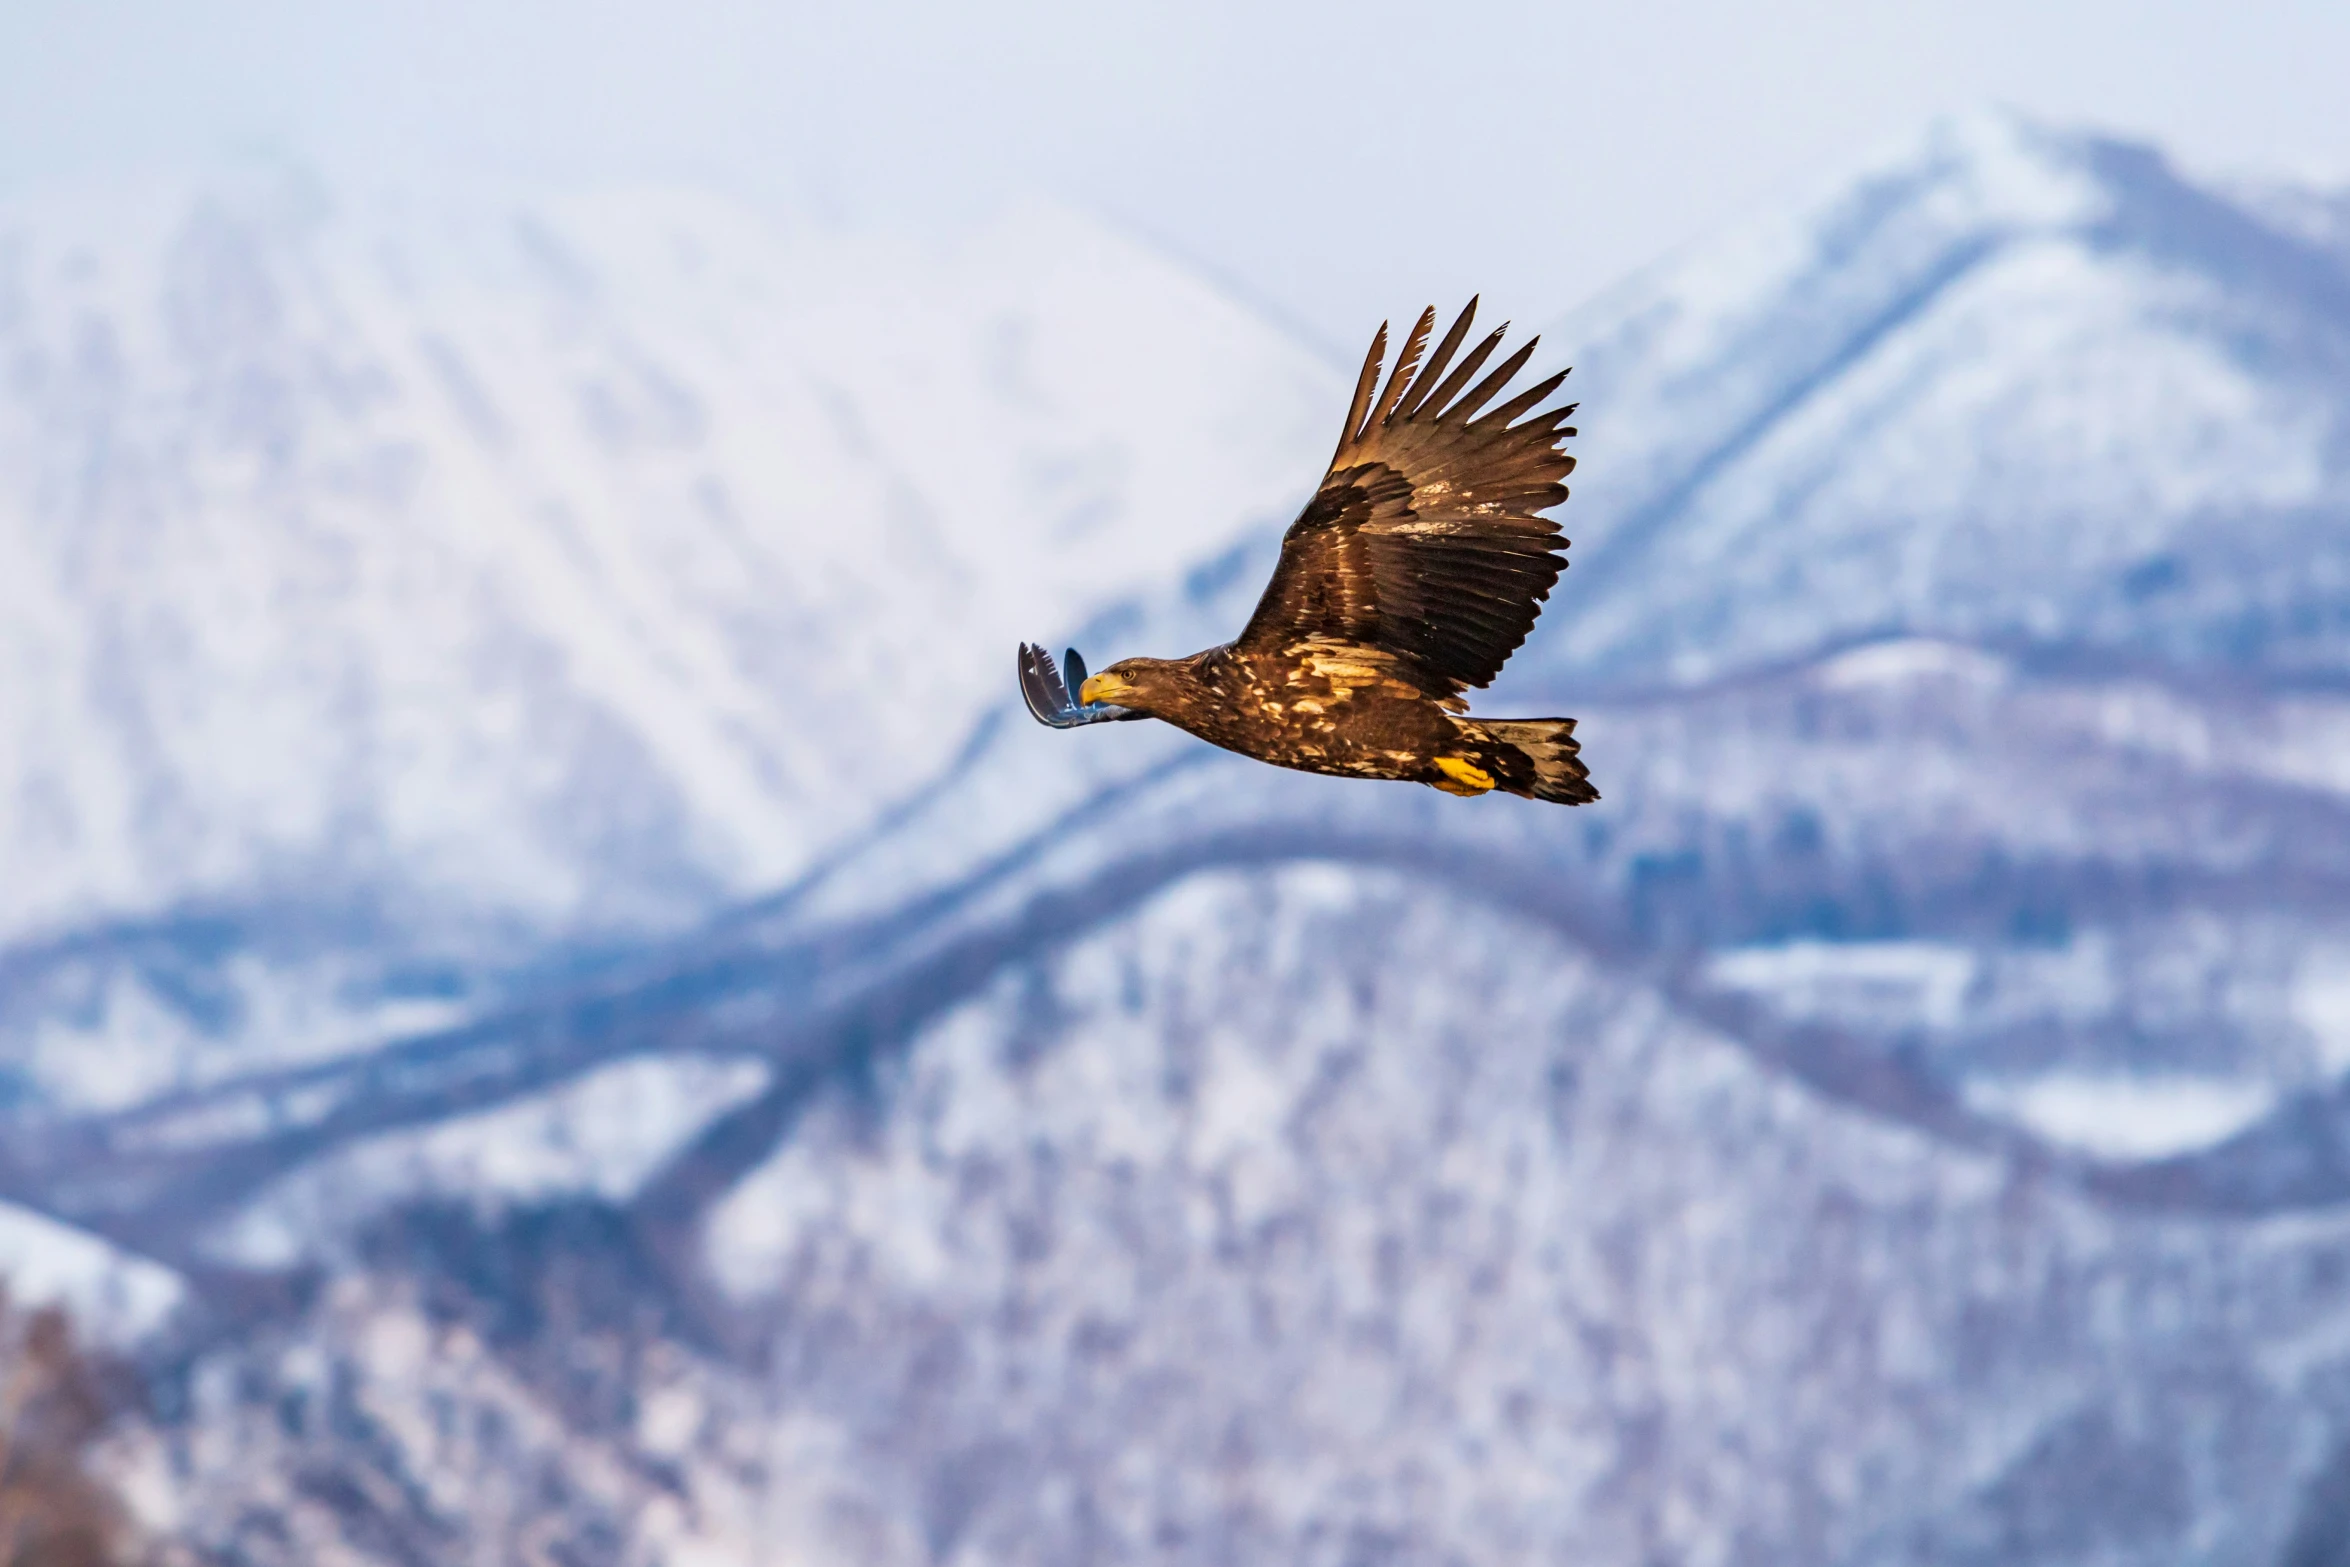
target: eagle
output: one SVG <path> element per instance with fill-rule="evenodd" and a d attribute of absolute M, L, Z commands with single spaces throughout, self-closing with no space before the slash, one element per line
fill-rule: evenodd
<path fill-rule="evenodd" d="M 1508 329 L 1496 329 L 1454 366 L 1478 306 L 1473 298 L 1422 365 L 1436 313 L 1423 311 L 1374 400 L 1388 342 L 1385 323 L 1371 341 L 1328 472 L 1284 537 L 1276 570 L 1249 620 L 1235 640 L 1179 659 L 1125 658 L 1092 675 L 1073 647 L 1059 671 L 1041 646 L 1021 644 L 1019 680 L 1032 715 L 1056 729 L 1156 717 L 1221 748 L 1287 768 L 1328 775 L 1417 782 L 1460 797 L 1499 792 L 1570 805 L 1597 801 L 1568 718 L 1471 719 L 1462 692 L 1488 685 L 1527 636 L 1564 567 L 1568 541 L 1545 512 L 1564 502 L 1575 459 L 1561 450 L 1576 404 L 1531 413 L 1565 381 L 1564 369 L 1484 411 L 1523 368 L 1540 340 L 1532 338 L 1472 387 Z"/>

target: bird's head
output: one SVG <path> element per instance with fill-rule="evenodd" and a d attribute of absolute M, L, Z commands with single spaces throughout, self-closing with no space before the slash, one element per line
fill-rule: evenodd
<path fill-rule="evenodd" d="M 1102 702 L 1139 711 L 1156 713 L 1171 694 L 1172 672 L 1178 661 L 1143 658 L 1121 660 L 1090 676 L 1083 682 L 1078 694 L 1080 701 L 1088 704 Z"/>

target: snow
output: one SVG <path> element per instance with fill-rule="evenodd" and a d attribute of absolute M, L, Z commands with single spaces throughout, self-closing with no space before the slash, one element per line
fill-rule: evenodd
<path fill-rule="evenodd" d="M 171 1269 L 126 1251 L 98 1237 L 13 1203 L 0 1202 L 0 1284 L 18 1307 L 60 1307 L 70 1314 L 77 1332 L 87 1340 L 113 1349 L 127 1349 L 164 1328 L 188 1297 L 186 1281 Z"/>
<path fill-rule="evenodd" d="M 2215 1145 L 2245 1129 L 2275 1106 L 2275 1095 L 2257 1082 L 2178 1076 L 2099 1076 L 2071 1073 L 2055 1073 L 2020 1081 L 1970 1080 L 1965 1087 L 1969 1103 L 1978 1111 L 2022 1125 L 2053 1144 L 2112 1160 L 2146 1160 L 2180 1155 Z"/>
<path fill-rule="evenodd" d="M 1863 1021 L 1898 1032 L 1904 1025 L 1947 1030 L 1963 1017 L 1980 966 L 1977 954 L 1964 947 L 1925 941 L 1833 943 L 1806 940 L 1774 946 L 1734 949 L 1710 959 L 1707 977 L 1715 984 L 1768 996 L 1779 1010 L 1792 1017 Z"/>
<path fill-rule="evenodd" d="M 1866 645 L 1826 660 L 1818 667 L 1819 684 L 1831 690 L 1887 684 L 1910 684 L 1934 678 L 1958 680 L 1980 688 L 1997 689 L 2007 683 L 2012 672 L 2010 662 L 1979 649 L 1928 638 L 1901 638 Z"/>
<path fill-rule="evenodd" d="M 709 198 L 648 191 L 541 201 L 199 190 L 111 215 L 27 206 L 0 215 L 14 301 L 1 315 L 0 536 L 19 565 L 0 586 L 0 797 L 20 804 L 0 817 L 1 937 L 300 878 L 418 893 L 554 924 L 661 924 L 784 879 L 926 777 L 1000 691 L 1013 643 L 1184 567 L 1292 503 L 1326 446 L 1335 375 L 1190 277 L 1080 217 L 1045 206 L 1010 212 L 944 254 L 857 233 L 767 223 Z"/>
<path fill-rule="evenodd" d="M 2321 1070 L 2334 1077 L 2350 1073 L 2350 946 L 2325 946 L 2305 955 L 2293 979 L 2290 1010 L 2294 1021 L 2307 1032 Z"/>
<path fill-rule="evenodd" d="M 21 1004 L 29 1014 L 9 1061 L 21 1082 L 48 1104 L 98 1112 L 128 1108 L 238 1071 L 328 1057 L 387 1039 L 429 1034 L 460 1022 L 471 1010 L 466 998 L 385 997 L 375 992 L 373 966 L 342 954 L 309 964 L 272 964 L 250 955 L 233 956 L 204 977 L 225 1001 L 215 1010 L 230 1017 L 196 1015 L 135 962 L 97 962 L 55 978 L 67 1001 L 44 1007 L 31 997 Z"/>
<path fill-rule="evenodd" d="M 2249 748 L 2261 771 L 2285 781 L 2350 797 L 2350 701 L 2312 697 L 2283 703 L 2275 724 L 2251 741 Z"/>
<path fill-rule="evenodd" d="M 1886 634 L 2154 648 L 2171 657 L 2207 657 L 2258 639 L 2251 658 L 2341 669 L 2339 649 L 2305 627 L 2328 624 L 2339 603 L 2350 479 L 2335 432 L 2347 412 L 2336 358 L 2343 295 L 2278 282 L 2307 270 L 2282 235 L 2242 241 L 2274 253 L 2225 260 L 2168 238 L 2203 198 L 2152 159 L 1991 114 L 1949 124 L 1827 196 L 1648 272 L 1561 324 L 1588 407 L 1571 531 L 1577 541 L 1572 618 L 1513 681 L 1698 679 Z M 2269 563 L 2287 558 L 2304 569 L 2279 579 Z"/>
<path fill-rule="evenodd" d="M 2046 1456 L 2082 1415 L 2155 1406 L 2340 1317 L 2339 1291 L 2290 1283 L 2342 1239 L 2340 1214 L 2301 1219 L 2298 1243 L 2198 1215 L 2116 1217 L 2055 1182 L 1829 1104 L 1645 997 L 1618 971 L 1550 934 L 1412 876 L 1306 865 L 1256 873 L 1201 872 L 1018 973 L 931 1029 L 877 1085 L 828 1094 L 707 1228 L 704 1255 L 746 1318 L 775 1325 L 767 1347 L 794 1418 L 860 1418 L 858 1446 L 797 1475 L 844 1493 L 905 1473 L 953 1484 L 958 1458 L 991 1442 L 1020 1455 L 1017 1484 L 974 1483 L 969 1552 L 980 1559 L 1148 1534 L 1172 1483 L 1264 1499 L 1222 1527 L 1263 1543 L 1236 1554 L 1279 1560 L 1366 1517 L 1428 1556 L 1612 1560 L 1643 1540 L 1685 1559 L 1845 1560 L 1903 1529 L 2015 1540 L 2006 1560 L 2069 1559 L 2000 1488 L 2028 1475 L 2059 1486 L 2090 1529 L 2127 1527 L 2100 1487 L 2112 1465 Z M 2339 1373 L 2337 1352 L 2283 1385 L 2247 1378 L 2230 1414 L 2295 1430 L 2316 1379 Z M 2263 1556 L 2271 1503 L 2198 1503 L 2200 1526 Z M 2180 1132 L 2189 1095 L 2156 1093 L 2103 1106 Z M 2160 1454 L 2209 1452 L 2200 1422 L 2169 1423 L 2141 1440 Z M 1879 951 L 1860 966 L 1933 973 L 1936 954 Z M 2230 1495 L 2292 1485 L 2261 1464 L 2232 1472 Z M 1675 1429 L 1629 1477 L 1621 1453 L 1662 1422 Z M 1093 1498 L 1072 1522 L 1048 1485 Z M 1249 1105 L 1241 1137 L 1220 1106 Z"/>
<path fill-rule="evenodd" d="M 279 1180 L 246 1207 L 207 1247 L 219 1259 L 257 1268 L 282 1268 L 314 1256 L 362 1223 L 407 1201 L 461 1201 L 486 1210 L 579 1195 L 623 1202 L 683 1148 L 698 1130 L 766 1085 L 771 1069 L 756 1060 L 664 1056 L 619 1061 L 578 1077 L 556 1091 L 496 1108 L 454 1116 L 419 1129 L 366 1138 Z"/>

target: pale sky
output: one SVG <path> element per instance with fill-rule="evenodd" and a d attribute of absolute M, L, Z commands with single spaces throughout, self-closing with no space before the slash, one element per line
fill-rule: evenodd
<path fill-rule="evenodd" d="M 1380 317 L 1481 290 L 1498 314 L 1544 320 L 1676 245 L 1811 187 L 1867 149 L 1911 134 L 1936 112 L 1987 102 L 2159 142 L 2193 167 L 2350 179 L 2350 4 L 2337 0 L 2220 4 L 2197 0 L 1978 0 L 1965 4 L 1800 0 L 1505 4 L 1037 3 L 697 4 L 685 0 L 421 0 L 360 6 L 325 0 L 0 0 L 0 191 L 170 175 L 255 156 L 413 179 L 450 168 L 530 181 L 662 180 L 708 184 L 754 200 L 895 221 L 964 218 L 1033 191 L 1075 202 L 1178 253 L 1346 357 Z"/>

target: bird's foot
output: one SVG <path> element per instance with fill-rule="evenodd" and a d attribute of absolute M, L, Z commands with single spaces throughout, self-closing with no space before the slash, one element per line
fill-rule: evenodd
<path fill-rule="evenodd" d="M 1439 756 L 1434 759 L 1435 766 L 1447 776 L 1448 782 L 1433 782 L 1432 786 L 1448 794 L 1471 797 L 1490 791 L 1495 787 L 1495 777 L 1462 757 Z"/>

